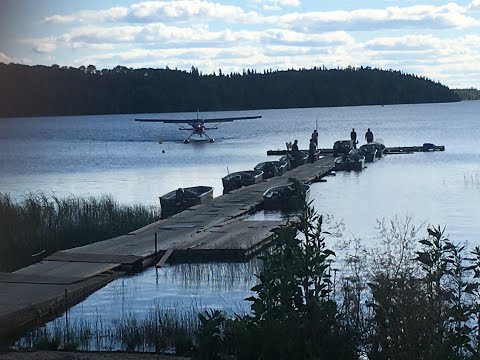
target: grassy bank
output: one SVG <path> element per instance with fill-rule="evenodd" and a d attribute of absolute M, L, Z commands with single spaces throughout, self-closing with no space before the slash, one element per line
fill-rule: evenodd
<path fill-rule="evenodd" d="M 72 196 L 61 198 L 54 196 L 48 196 L 43 193 L 29 193 L 20 201 L 12 199 L 8 194 L 0 194 L 0 271 L 12 271 L 39 261 L 43 258 L 59 250 L 67 249 L 92 243 L 125 234 L 146 225 L 159 219 L 159 214 L 156 210 L 139 205 L 123 205 L 116 202 L 111 196 L 105 195 L 99 198 L 91 197 L 78 197 Z"/>

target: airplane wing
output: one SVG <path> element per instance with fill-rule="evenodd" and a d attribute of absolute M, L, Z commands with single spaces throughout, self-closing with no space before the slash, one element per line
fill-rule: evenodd
<path fill-rule="evenodd" d="M 251 119 L 255 119 L 263 117 L 261 116 L 247 116 L 243 117 L 236 117 L 218 118 L 207 118 L 201 119 L 205 122 L 203 123 L 212 123 L 217 122 L 215 123 L 227 122 L 236 120 Z"/>
<path fill-rule="evenodd" d="M 190 124 L 197 121 L 197 119 L 189 119 L 191 120 L 185 119 L 145 119 L 139 118 L 141 119 L 135 119 L 135 121 L 144 122 L 154 122 L 169 123 L 173 123 L 177 124 L 181 123 Z"/>
<path fill-rule="evenodd" d="M 191 124 L 196 122 L 200 120 L 206 123 L 216 123 L 227 122 L 236 120 L 251 119 L 255 119 L 263 117 L 261 116 L 247 116 L 243 117 L 236 117 L 216 118 L 212 118 L 178 119 L 142 119 L 144 118 L 135 119 L 135 121 L 144 122 L 150 122 L 173 123 L 180 124 L 182 123 L 187 124 Z"/>

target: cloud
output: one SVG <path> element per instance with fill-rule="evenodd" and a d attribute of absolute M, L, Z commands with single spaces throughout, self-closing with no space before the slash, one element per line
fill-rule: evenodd
<path fill-rule="evenodd" d="M 142 45 L 146 47 L 155 47 L 162 48 L 175 47 L 204 46 L 215 46 L 222 47 L 238 41 L 254 41 L 261 36 L 261 33 L 244 30 L 233 32 L 228 29 L 214 32 L 208 30 L 208 28 L 200 25 L 191 27 L 184 27 L 170 26 L 163 24 L 146 24 L 148 25 L 120 26 L 109 27 L 89 26 L 79 27 L 66 34 L 59 37 L 56 41 L 69 45 L 77 43 L 97 45 L 106 44 Z"/>
<path fill-rule="evenodd" d="M 128 7 L 114 7 L 103 10 L 90 10 L 80 11 L 74 14 L 62 15 L 57 14 L 44 18 L 44 22 L 57 23 L 73 22 L 74 21 L 90 23 L 95 22 L 128 22 L 132 23 L 141 22 L 169 22 L 178 21 L 182 22 L 191 21 L 197 21 L 204 22 L 212 20 L 222 20 L 228 22 L 234 22 L 247 23 L 258 20 L 259 16 L 256 12 L 245 12 L 241 7 L 230 5 L 226 5 L 205 0 L 178 0 L 176 1 L 147 1 L 133 4 Z M 295 2 L 295 0 L 283 0 L 286 1 L 291 1 Z"/>
<path fill-rule="evenodd" d="M 25 43 L 31 44 L 32 48 L 33 51 L 40 54 L 50 53 L 57 49 L 57 39 L 53 37 L 49 37 L 47 38 L 25 39 L 21 41 Z"/>
<path fill-rule="evenodd" d="M 12 59 L 4 53 L 2 52 L 0 52 L 0 62 L 3 63 L 8 63 L 12 62 Z"/>
<path fill-rule="evenodd" d="M 13 57 L 8 55 L 3 52 L 0 52 L 0 63 L 4 63 L 6 64 L 13 63 L 17 63 L 28 64 L 32 63 L 31 59 L 27 58 L 25 58 Z"/>
<path fill-rule="evenodd" d="M 409 35 L 398 37 L 381 37 L 368 41 L 363 45 L 366 50 L 388 53 L 397 52 L 403 52 L 420 53 L 431 52 L 433 56 L 437 58 L 437 61 L 444 61 L 441 59 L 448 59 L 448 60 L 465 56 L 469 57 L 475 54 L 480 55 L 480 35 L 467 35 L 449 38 L 441 38 L 430 35 Z"/>
<path fill-rule="evenodd" d="M 298 0 L 251 0 L 250 2 L 255 4 L 260 5 L 263 10 L 280 10 L 284 7 L 296 7 L 300 5 L 300 1 Z"/>
<path fill-rule="evenodd" d="M 217 31 L 210 31 L 208 27 L 203 25 L 181 27 L 156 23 L 118 26 L 81 26 L 57 38 L 36 39 L 35 44 L 45 51 L 54 46 L 66 46 L 76 49 L 96 49 L 91 55 L 76 58 L 75 65 L 95 64 L 99 67 L 113 67 L 119 64 L 134 67 L 162 67 L 167 66 L 187 70 L 193 65 L 207 73 L 216 71 L 220 68 L 225 72 L 241 72 L 245 67 L 261 71 L 266 68 L 283 69 L 304 67 L 309 68 L 316 65 L 324 65 L 328 67 L 347 66 L 369 66 L 395 69 L 426 76 L 440 81 L 451 80 L 447 73 L 454 71 L 456 64 L 480 64 L 480 35 L 469 35 L 446 38 L 441 38 L 431 34 L 375 37 L 362 43 L 346 31 L 341 31 L 312 34 L 278 28 L 267 29 L 262 31 L 245 30 L 235 31 L 228 29 Z M 472 66 L 461 66 L 470 72 L 474 71 Z M 458 76 L 467 81 L 469 76 Z M 428 67 L 432 67 L 432 73 L 428 72 Z M 455 80 L 455 84 L 460 84 L 460 80 Z"/>
<path fill-rule="evenodd" d="M 250 0 L 247 8 L 222 3 L 218 0 L 188 0 L 166 1 L 145 1 L 98 11 L 85 10 L 70 14 L 55 14 L 42 19 L 49 24 L 62 23 L 57 31 L 63 31 L 48 37 L 27 40 L 34 52 L 44 54 L 36 59 L 44 60 L 47 53 L 56 58 L 66 53 L 76 65 L 94 64 L 98 67 L 113 67 L 119 64 L 134 67 L 168 67 L 189 70 L 193 64 L 204 72 L 222 71 L 227 72 L 251 68 L 261 71 L 266 68 L 281 69 L 320 66 L 366 66 L 396 69 L 458 84 L 468 80 L 468 73 L 480 82 L 480 77 L 474 74 L 474 66 L 480 63 L 480 42 L 478 35 L 458 35 L 470 27 L 479 26 L 479 20 L 473 17 L 473 10 L 480 10 L 480 0 L 469 0 L 470 4 L 462 6 L 455 3 L 439 5 L 410 5 L 412 1 L 403 2 L 401 6 L 391 6 L 375 9 L 366 8 L 349 11 L 333 11 L 299 12 L 300 0 Z M 297 12 L 286 13 L 286 7 L 298 7 Z M 458 72 L 458 65 L 467 75 L 458 73 L 458 79 L 451 75 Z M 266 10 L 282 10 L 282 13 L 267 13 Z M 464 29 L 461 31 L 436 31 L 444 29 Z M 263 10 L 247 11 L 255 7 Z"/>
<path fill-rule="evenodd" d="M 414 28 L 428 28 L 435 29 L 458 28 L 471 26 L 480 24 L 477 20 L 471 17 L 465 15 L 465 9 L 457 4 L 451 3 L 441 6 L 435 6 L 425 5 L 405 7 L 390 7 L 383 9 L 362 9 L 350 11 L 341 11 L 298 13 L 293 13 L 281 16 L 276 20 L 272 19 L 270 20 L 289 28 L 304 32 L 319 32 L 327 30 L 363 31 L 370 30 Z"/>
<path fill-rule="evenodd" d="M 267 33 L 260 43 L 234 43 L 227 47 L 174 47 L 162 49 L 150 49 L 140 48 L 114 51 L 110 53 L 96 54 L 78 60 L 78 64 L 92 63 L 110 67 L 120 64 L 135 67 L 151 67 L 168 65 L 172 68 L 177 68 L 188 70 L 193 64 L 205 72 L 217 71 L 219 67 L 225 72 L 235 71 L 240 72 L 245 68 L 258 69 L 271 68 L 280 69 L 304 67 L 310 67 L 315 64 L 349 65 L 349 60 L 355 57 L 362 58 L 355 51 L 359 51 L 358 46 L 352 43 L 353 39 L 343 34 L 334 34 L 326 35 L 321 39 L 316 39 L 313 46 L 305 46 L 305 39 L 288 39 L 288 42 L 294 45 L 279 45 L 276 41 L 272 41 L 272 33 Z M 330 43 L 334 46 L 325 46 Z M 353 49 L 354 53 L 348 55 Z"/>
<path fill-rule="evenodd" d="M 452 87 L 467 87 L 472 86 L 472 81 L 480 82 L 478 65 L 480 61 L 480 35 L 467 35 L 448 38 L 441 38 L 430 35 L 425 36 L 381 37 L 367 42 L 364 46 L 364 53 L 373 64 L 386 68 L 400 69 L 407 72 L 425 76 L 433 80 L 439 81 Z"/>
<path fill-rule="evenodd" d="M 380 51 L 423 51 L 427 48 L 428 49 L 434 48 L 440 44 L 442 40 L 436 38 L 432 35 L 407 35 L 400 37 L 381 37 L 368 41 L 364 45 L 364 47 L 369 50 Z"/>
<path fill-rule="evenodd" d="M 135 4 L 130 7 L 130 12 L 128 16 L 128 20 L 133 21 L 145 21 L 149 22 L 156 21 L 162 21 L 166 22 L 173 21 L 198 21 L 203 22 L 216 19 L 219 20 L 237 22 L 249 22 L 258 16 L 255 12 L 246 12 L 238 6 L 226 5 L 203 0 L 179 0 L 171 2 L 154 1 Z"/>
<path fill-rule="evenodd" d="M 480 10 L 480 0 L 473 0 L 467 7 L 468 10 L 474 10 L 472 11 Z"/>
<path fill-rule="evenodd" d="M 122 7 L 113 7 L 108 9 L 102 10 L 84 10 L 77 12 L 73 14 L 61 15 L 57 14 L 46 17 L 43 20 L 43 22 L 48 23 L 57 23 L 61 24 L 75 22 L 110 22 L 120 21 L 128 15 L 128 8 Z"/>
<path fill-rule="evenodd" d="M 354 43 L 354 38 L 346 32 L 341 31 L 319 34 L 307 34 L 288 30 L 274 29 L 270 29 L 262 32 L 262 42 L 266 44 L 293 46 L 291 45 L 300 46 L 318 47 L 327 46 L 334 46 Z"/>
<path fill-rule="evenodd" d="M 75 16 L 73 15 L 51 15 L 53 16 L 49 16 L 43 19 L 43 22 L 48 23 L 60 24 L 65 23 L 73 22 L 75 20 Z"/>
<path fill-rule="evenodd" d="M 229 29 L 218 31 L 210 31 L 207 26 L 199 25 L 188 27 L 171 26 L 159 23 L 154 24 L 115 26 L 111 27 L 91 26 L 78 27 L 65 34 L 55 38 L 29 40 L 34 42 L 37 47 L 43 46 L 45 53 L 49 45 L 52 49 L 56 46 L 64 45 L 76 49 L 80 48 L 95 47 L 99 49 L 103 48 L 107 49 L 118 45 L 151 48 L 161 48 L 216 47 L 220 48 L 239 45 L 254 46 L 280 45 L 302 47 L 300 46 L 316 47 L 335 46 L 354 43 L 354 38 L 346 32 L 341 31 L 318 34 L 306 34 L 290 30 L 278 29 L 270 29 L 262 31 L 246 30 L 233 31 Z"/>

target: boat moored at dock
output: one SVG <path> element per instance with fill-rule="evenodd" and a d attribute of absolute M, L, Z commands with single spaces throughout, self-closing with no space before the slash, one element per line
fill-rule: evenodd
<path fill-rule="evenodd" d="M 304 165 L 307 163 L 308 157 L 308 152 L 303 151 L 299 151 L 292 155 L 291 167 L 294 168 L 298 167 L 299 166 Z"/>
<path fill-rule="evenodd" d="M 273 177 L 278 175 L 278 169 L 276 165 L 273 161 L 269 161 L 265 162 L 262 162 L 258 164 L 254 167 L 254 170 L 261 171 L 263 171 L 263 179 L 265 179 Z"/>
<path fill-rule="evenodd" d="M 242 187 L 252 185 L 261 182 L 263 179 L 263 171 L 259 170 L 249 170 L 245 171 L 242 171 L 231 173 L 222 178 L 223 188 L 224 188 L 224 192 L 228 192 Z"/>
<path fill-rule="evenodd" d="M 305 201 L 308 200 L 310 192 L 310 185 L 304 184 L 302 185 L 303 189 L 303 195 L 301 191 L 297 191 L 293 185 L 289 184 L 290 185 L 282 185 L 273 187 L 267 190 L 263 195 L 263 202 L 265 210 L 270 210 L 293 211 L 301 209 Z"/>
<path fill-rule="evenodd" d="M 339 140 L 334 142 L 333 149 L 333 156 L 335 157 L 342 154 L 347 154 L 354 148 L 353 141 L 351 140 Z"/>
<path fill-rule="evenodd" d="M 377 151 L 378 153 L 377 146 L 372 143 L 368 143 L 363 145 L 358 149 L 358 154 L 365 157 L 365 162 L 374 162 L 376 157 L 377 158 L 378 158 Z"/>
<path fill-rule="evenodd" d="M 274 161 L 275 165 L 276 165 L 278 170 L 278 174 L 279 176 L 284 174 L 288 169 L 288 165 L 287 161 L 277 160 L 278 161 Z"/>
<path fill-rule="evenodd" d="M 288 162 L 279 160 L 277 161 L 272 161 L 262 162 L 258 164 L 254 167 L 254 170 L 258 170 L 263 171 L 263 179 L 271 178 L 272 177 L 282 175 L 287 171 L 287 163 Z"/>
<path fill-rule="evenodd" d="M 190 207 L 206 203 L 213 199 L 213 187 L 205 186 L 194 186 L 196 187 L 179 188 L 159 197 L 161 208 L 161 217 L 164 219 L 185 210 Z"/>
<path fill-rule="evenodd" d="M 340 157 L 337 157 L 334 161 L 335 165 L 334 170 L 337 171 L 361 171 L 364 167 L 365 157 L 359 155 L 357 149 L 353 149 L 348 155 L 344 155 Z"/>
<path fill-rule="evenodd" d="M 384 154 L 384 152 L 386 148 L 384 144 L 377 142 L 372 142 L 368 144 L 373 144 L 375 147 L 377 151 L 375 155 L 377 159 L 378 158 L 381 158 Z"/>

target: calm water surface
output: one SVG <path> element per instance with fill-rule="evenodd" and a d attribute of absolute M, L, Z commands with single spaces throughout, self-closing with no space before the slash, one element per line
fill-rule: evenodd
<path fill-rule="evenodd" d="M 222 194 L 221 178 L 228 172 L 250 169 L 259 162 L 269 159 L 265 154 L 268 149 L 285 148 L 285 142 L 298 139 L 301 147 L 306 148 L 312 131 L 318 123 L 320 147 L 331 147 L 335 140 L 348 138 L 351 128 L 355 127 L 361 140 L 368 126 L 387 146 L 403 146 L 420 145 L 427 142 L 446 146 L 445 152 L 390 155 L 373 164 L 360 173 L 340 173 L 323 183 L 313 184 L 311 192 L 315 207 L 322 213 L 331 214 L 338 221 L 343 220 L 346 228 L 345 236 L 361 237 L 367 243 L 373 239 L 377 219 L 391 220 L 396 216 L 412 216 L 416 222 L 445 226 L 450 239 L 456 242 L 468 241 L 471 246 L 480 244 L 480 150 L 480 101 L 445 104 L 435 104 L 299 109 L 204 113 L 206 117 L 262 115 L 261 119 L 221 124 L 219 130 L 210 133 L 216 138 L 216 143 L 182 144 L 186 132 L 178 131 L 176 125 L 134 122 L 134 115 L 0 119 L 0 192 L 6 192 L 19 199 L 27 192 L 42 191 L 59 195 L 97 195 L 109 193 L 122 202 L 158 205 L 158 196 L 179 187 L 202 185 L 213 185 L 216 197 Z M 195 275 L 195 280 L 181 281 L 172 266 L 159 275 L 154 269 L 112 283 L 72 310 L 73 314 L 93 313 L 97 308 L 109 308 L 112 300 L 121 307 L 116 306 L 112 316 L 124 313 L 123 309 L 151 307 L 155 302 L 175 301 L 187 304 L 191 300 L 209 306 L 227 308 L 226 304 L 238 304 L 247 295 L 253 279 L 231 279 L 231 287 L 220 286 L 207 275 Z M 208 272 L 223 272 L 225 265 L 210 265 Z M 195 117 L 194 113 L 160 115 L 166 117 Z"/>
<path fill-rule="evenodd" d="M 377 218 L 391 218 L 396 215 L 411 214 L 416 218 L 435 224 L 447 225 L 448 232 L 456 239 L 477 242 L 480 189 L 480 149 L 478 145 L 480 134 L 480 101 L 458 103 L 299 109 L 204 113 L 204 116 L 229 116 L 261 114 L 263 118 L 221 124 L 219 130 L 210 132 L 217 138 L 215 143 L 182 144 L 186 132 L 178 131 L 176 125 L 134 122 L 135 115 L 125 115 L 0 119 L 0 192 L 6 192 L 17 198 L 28 192 L 42 191 L 59 195 L 97 195 L 109 193 L 122 202 L 158 205 L 158 196 L 179 187 L 202 185 L 213 185 L 216 197 L 222 193 L 221 179 L 227 172 L 249 169 L 259 162 L 267 160 L 266 151 L 270 149 L 285 148 L 285 142 L 298 139 L 302 148 L 307 148 L 309 137 L 317 122 L 320 134 L 319 147 L 331 147 L 335 140 L 348 138 L 351 128 L 355 126 L 361 140 L 367 127 L 388 146 L 420 145 L 429 142 L 446 146 L 446 152 L 405 155 L 391 155 L 372 165 L 360 174 L 342 173 L 325 183 L 314 185 L 312 190 L 317 208 L 344 220 L 347 229 L 359 237 L 369 233 Z M 166 117 L 195 117 L 193 113 L 162 114 Z"/>

